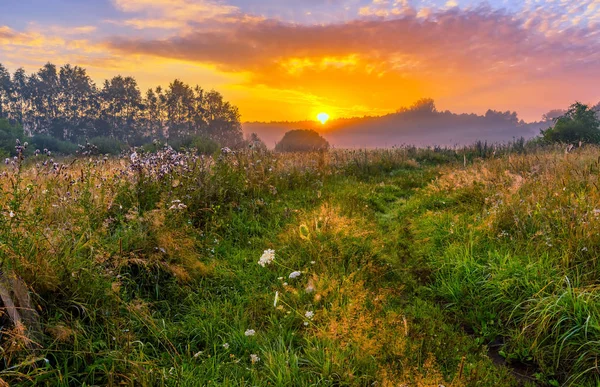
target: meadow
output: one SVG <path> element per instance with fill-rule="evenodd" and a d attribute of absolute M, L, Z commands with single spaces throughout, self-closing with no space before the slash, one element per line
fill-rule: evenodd
<path fill-rule="evenodd" d="M 335 151 L 306 154 L 247 149 L 234 152 L 226 148 L 210 156 L 159 147 L 153 152 L 133 151 L 119 157 L 85 156 L 52 159 L 47 153 L 9 159 L 0 173 L 0 295 L 2 299 L 0 385 L 281 386 L 443 386 L 595 385 L 600 382 L 597 360 L 600 350 L 600 269 L 597 258 L 600 251 L 600 148 L 586 145 L 566 152 L 563 146 L 538 146 L 517 141 L 501 148 L 479 144 L 459 149 L 401 147 L 376 150 Z"/>

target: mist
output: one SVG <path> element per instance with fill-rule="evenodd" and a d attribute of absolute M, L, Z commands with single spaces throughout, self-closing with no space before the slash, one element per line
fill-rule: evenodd
<path fill-rule="evenodd" d="M 338 119 L 330 121 L 324 125 L 314 121 L 282 122 L 247 122 L 242 125 L 245 134 L 256 133 L 272 149 L 286 132 L 293 129 L 312 129 L 318 132 L 329 141 L 333 148 L 377 148 L 404 145 L 429 146 L 455 146 L 466 145 L 479 141 L 486 141 L 490 143 L 504 143 L 520 137 L 531 138 L 539 134 L 541 129 L 545 129 L 551 125 L 553 116 L 549 114 L 544 116 L 540 121 L 527 123 L 519 119 L 516 112 L 488 110 L 485 115 L 469 114 L 458 114 L 447 111 L 438 111 L 432 99 L 421 99 L 410 107 L 398 109 L 395 113 L 382 116 Z"/>

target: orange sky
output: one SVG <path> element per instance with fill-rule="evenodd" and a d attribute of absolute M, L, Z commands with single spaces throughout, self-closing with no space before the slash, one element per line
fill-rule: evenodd
<path fill-rule="evenodd" d="M 521 118 L 534 121 L 549 109 L 566 107 L 576 100 L 596 104 L 600 98 L 600 0 L 583 0 L 578 2 L 542 1 L 493 1 L 484 5 L 476 1 L 306 0 L 287 5 L 282 2 L 186 0 L 100 0 L 86 4 L 60 0 L 44 13 L 45 2 L 37 0 L 40 8 L 34 13 L 19 12 L 17 5 L 0 16 L 0 62 L 13 71 L 20 65 L 33 72 L 48 61 L 60 65 L 68 62 L 86 67 L 96 82 L 118 74 L 135 76 L 142 90 L 159 84 L 166 85 L 175 78 L 210 89 L 214 88 L 239 107 L 244 121 L 298 120 L 315 119 L 319 112 L 327 112 L 332 118 L 390 113 L 423 97 L 435 98 L 438 108 L 461 112 L 482 113 L 489 109 L 518 111 Z"/>

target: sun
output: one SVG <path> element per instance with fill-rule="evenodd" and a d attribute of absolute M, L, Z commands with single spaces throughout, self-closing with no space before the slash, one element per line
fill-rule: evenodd
<path fill-rule="evenodd" d="M 329 115 L 326 113 L 322 112 L 317 115 L 317 119 L 323 124 L 325 124 L 329 119 Z"/>

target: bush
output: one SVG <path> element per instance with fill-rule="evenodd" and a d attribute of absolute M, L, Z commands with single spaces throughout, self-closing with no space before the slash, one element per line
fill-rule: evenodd
<path fill-rule="evenodd" d="M 181 137 L 172 139 L 169 143 L 175 150 L 179 150 L 195 148 L 200 154 L 212 154 L 220 149 L 220 144 L 213 140 L 207 137 L 203 136 L 185 136 Z"/>
<path fill-rule="evenodd" d="M 0 119 L 0 155 L 3 158 L 9 155 L 16 155 L 15 150 L 16 140 L 19 139 L 23 140 L 24 135 L 23 130 L 21 126 L 17 124 L 12 125 L 8 120 L 4 119 Z"/>
<path fill-rule="evenodd" d="M 77 145 L 70 142 L 60 140 L 54 137 L 47 135 L 34 135 L 30 140 L 31 145 L 32 149 L 37 149 L 41 150 L 46 149 L 55 153 L 64 154 L 72 154 L 76 152 L 78 148 Z"/>
<path fill-rule="evenodd" d="M 103 154 L 108 154 L 117 155 L 127 148 L 127 145 L 115 138 L 99 136 L 89 140 L 89 143 L 97 147 L 98 153 Z"/>
<path fill-rule="evenodd" d="M 220 145 L 215 141 L 211 139 L 202 136 L 198 136 L 193 138 L 191 146 L 196 149 L 198 153 L 208 155 L 213 154 L 220 149 Z"/>
<path fill-rule="evenodd" d="M 592 143 L 596 144 L 600 143 L 600 120 L 597 116 L 595 111 L 589 108 L 587 105 L 575 102 L 563 116 L 556 118 L 554 126 L 540 132 L 546 142 L 553 143 L 558 142 L 575 144 L 580 141 L 588 143 Z"/>
<path fill-rule="evenodd" d="M 275 145 L 275 150 L 279 152 L 303 152 L 327 150 L 329 147 L 329 143 L 314 130 L 307 130 L 299 129 L 297 130 L 293 130 L 286 132 L 283 138 Z"/>

